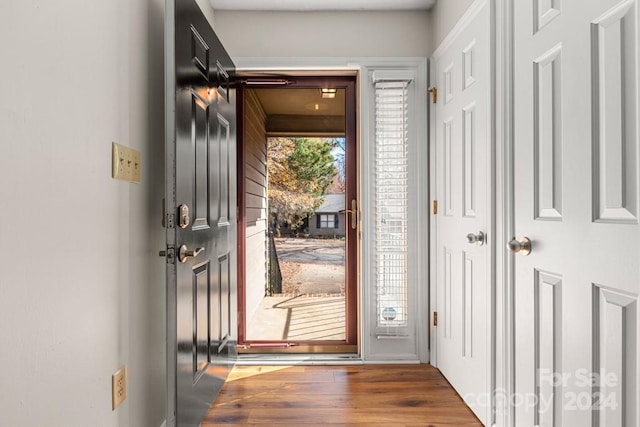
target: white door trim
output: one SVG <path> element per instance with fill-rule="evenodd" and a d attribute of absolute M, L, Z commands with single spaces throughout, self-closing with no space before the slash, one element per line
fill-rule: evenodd
<path fill-rule="evenodd" d="M 512 426 L 515 420 L 514 407 L 508 403 L 515 390 L 514 384 L 515 376 L 514 320 L 513 309 L 514 258 L 512 253 L 506 250 L 505 244 L 514 235 L 513 148 L 513 30 L 513 0 L 493 0 L 494 4 L 493 22 L 494 36 L 495 141 L 496 189 L 496 246 L 495 260 L 496 264 L 495 315 L 496 328 L 495 343 L 494 406 L 494 426 Z"/>
<path fill-rule="evenodd" d="M 409 197 L 417 211 L 409 213 L 409 218 L 415 218 L 415 235 L 411 236 L 410 245 L 414 244 L 415 252 L 409 253 L 409 265 L 415 266 L 408 271 L 409 286 L 414 286 L 416 301 L 408 301 L 415 317 L 415 349 L 413 353 L 395 354 L 374 354 L 372 342 L 379 339 L 372 333 L 374 329 L 371 313 L 367 305 L 372 301 L 372 290 L 366 286 L 362 286 L 361 300 L 363 329 L 362 340 L 363 357 L 369 361 L 397 360 L 403 363 L 412 362 L 428 363 L 429 359 L 428 338 L 428 327 L 429 287 L 427 281 L 421 279 L 428 277 L 428 269 L 424 262 L 428 257 L 428 243 L 430 238 L 426 224 L 428 208 L 428 170 L 418 165 L 428 165 L 427 126 L 427 58 L 379 58 L 359 60 L 361 68 L 360 99 L 360 110 L 361 124 L 360 129 L 361 151 L 360 155 L 361 165 L 360 169 L 362 206 L 364 210 L 361 226 L 361 232 L 372 229 L 370 221 L 373 217 L 373 200 L 369 197 L 374 183 L 371 168 L 372 149 L 371 145 L 374 138 L 374 128 L 373 91 L 369 83 L 364 81 L 372 70 L 388 69 L 413 71 L 415 78 L 414 98 L 410 107 L 410 132 L 415 135 L 410 142 L 410 149 L 417 148 L 417 156 L 410 159 L 410 168 L 414 166 L 410 176 L 410 181 L 416 184 L 410 192 Z M 372 275 L 373 239 L 364 239 L 362 247 L 362 284 L 375 283 Z"/>
<path fill-rule="evenodd" d="M 451 45 L 469 24 L 479 13 L 489 0 L 475 0 L 456 24 L 441 42 L 432 55 L 432 59 L 437 61 L 442 55 Z"/>

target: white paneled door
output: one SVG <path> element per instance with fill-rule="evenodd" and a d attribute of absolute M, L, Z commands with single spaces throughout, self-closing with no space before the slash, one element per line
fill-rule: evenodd
<path fill-rule="evenodd" d="M 485 425 L 489 422 L 490 328 L 490 260 L 493 235 L 489 234 L 490 220 L 490 116 L 490 58 L 489 7 L 486 1 L 469 14 L 454 39 L 449 39 L 434 55 L 434 71 L 438 97 L 435 115 L 436 198 L 438 202 L 438 211 L 435 217 L 435 242 L 432 259 L 436 268 L 436 308 L 439 323 L 436 328 L 435 356 L 431 359 Z"/>
<path fill-rule="evenodd" d="M 520 240 L 511 244 L 515 259 L 514 303 L 515 329 L 515 393 L 510 401 L 515 407 L 515 426 L 597 426 L 608 427 L 639 426 L 639 337 L 640 251 L 639 199 L 638 68 L 638 0 L 542 0 L 526 1 L 514 0 L 514 165 L 515 231 Z M 532 243 L 528 255 L 526 238 Z"/>

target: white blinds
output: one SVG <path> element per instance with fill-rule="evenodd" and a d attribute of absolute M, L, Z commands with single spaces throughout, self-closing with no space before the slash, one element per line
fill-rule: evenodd
<path fill-rule="evenodd" d="M 382 81 L 374 82 L 375 92 L 375 225 L 376 230 L 375 245 L 377 328 L 395 329 L 407 326 L 407 275 L 408 241 L 407 229 L 408 205 L 408 94 L 409 80 Z"/>

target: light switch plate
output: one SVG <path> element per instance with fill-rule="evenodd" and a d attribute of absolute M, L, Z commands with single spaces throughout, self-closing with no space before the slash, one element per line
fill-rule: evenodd
<path fill-rule="evenodd" d="M 119 179 L 131 182 L 139 183 L 141 174 L 141 156 L 140 152 L 131 148 L 112 142 L 112 177 L 115 179 Z"/>
<path fill-rule="evenodd" d="M 141 169 L 141 156 L 139 151 L 131 149 L 131 172 L 130 181 L 136 183 L 140 183 Z"/>

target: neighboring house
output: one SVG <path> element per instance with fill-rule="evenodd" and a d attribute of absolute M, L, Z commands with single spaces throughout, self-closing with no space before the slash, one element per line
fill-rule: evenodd
<path fill-rule="evenodd" d="M 309 234 L 313 237 L 345 237 L 345 221 L 346 217 L 345 206 L 345 194 L 327 194 L 323 203 L 316 212 L 309 217 Z"/>

